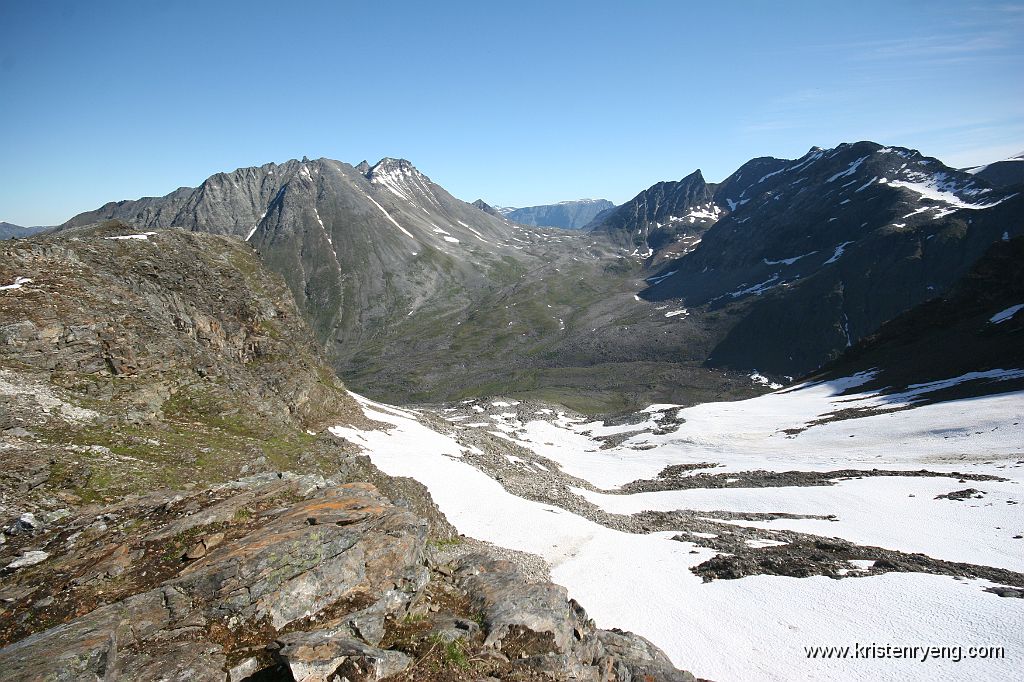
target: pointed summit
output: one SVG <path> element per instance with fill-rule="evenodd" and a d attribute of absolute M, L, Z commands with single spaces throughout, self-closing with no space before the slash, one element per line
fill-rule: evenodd
<path fill-rule="evenodd" d="M 499 217 L 503 217 L 499 211 L 481 199 L 478 199 L 471 203 L 475 207 L 491 215 Z"/>
<path fill-rule="evenodd" d="M 367 161 L 364 160 L 355 166 L 355 170 L 364 175 L 366 175 L 371 171 L 371 167 Z"/>
<path fill-rule="evenodd" d="M 405 159 L 400 158 L 384 157 L 368 170 L 371 175 L 394 174 L 407 174 L 414 173 L 419 174 L 419 172 L 412 163 Z"/>

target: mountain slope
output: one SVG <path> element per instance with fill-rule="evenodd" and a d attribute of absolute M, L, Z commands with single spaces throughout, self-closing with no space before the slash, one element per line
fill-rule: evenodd
<path fill-rule="evenodd" d="M 364 163 L 358 169 L 336 161 L 321 159 L 272 164 L 214 175 L 196 189 L 182 188 L 163 198 L 113 203 L 71 219 L 66 227 L 115 217 L 143 229 L 171 226 L 244 238 L 262 253 L 267 264 L 285 278 L 319 338 L 341 357 L 349 355 L 352 342 L 373 329 L 385 327 L 393 315 L 407 315 L 428 301 L 451 307 L 465 301 L 465 291 L 485 285 L 484 270 L 517 252 L 509 242 L 515 231 L 505 222 L 455 199 L 404 160 L 384 159 L 372 167 Z M 444 288 L 449 295 L 444 302 L 431 295 Z"/>
<path fill-rule="evenodd" d="M 508 219 L 520 224 L 544 227 L 554 227 L 566 229 L 580 229 L 590 223 L 599 213 L 614 207 L 612 202 L 602 199 L 582 199 L 573 201 L 564 201 L 556 204 L 507 209 L 502 209 L 502 214 Z"/>
<path fill-rule="evenodd" d="M 1024 152 L 1010 158 L 974 168 L 964 169 L 969 173 L 984 180 L 995 187 L 1006 187 L 1024 184 Z"/>
<path fill-rule="evenodd" d="M 643 296 L 653 301 L 681 298 L 684 305 L 720 309 L 736 321 L 709 356 L 713 366 L 757 368 L 768 372 L 793 375 L 810 371 L 896 315 L 947 290 L 1002 235 L 1014 236 L 1024 229 L 1019 222 L 1024 200 L 1017 192 L 993 189 L 988 183 L 911 150 L 861 142 L 829 150 L 813 149 L 796 161 L 757 159 L 745 165 L 716 189 L 716 197 L 730 212 L 705 233 L 699 247 L 686 257 L 663 268 Z"/>
<path fill-rule="evenodd" d="M 1024 379 L 991 382 L 982 378 L 998 370 L 1024 368 L 1024 236 L 1009 240 L 996 242 L 947 293 L 913 308 L 885 324 L 830 364 L 816 377 L 828 380 L 861 372 L 873 371 L 874 377 L 861 388 L 894 391 L 913 385 L 921 385 L 974 373 L 980 380 L 958 385 L 956 395 L 945 394 L 942 399 L 1024 389 Z"/>
<path fill-rule="evenodd" d="M 49 229 L 45 226 L 24 227 L 6 222 L 0 222 L 0 240 L 5 240 L 13 238 L 19 238 L 26 237 L 44 230 Z"/>
<path fill-rule="evenodd" d="M 4 243 L 0 248 L 0 282 L 21 281 L 21 286 L 0 289 L 0 372 L 44 387 L 34 399 L 26 396 L 4 415 L 5 429 L 18 425 L 37 430 L 43 447 L 31 447 L 22 461 L 9 460 L 10 475 L 51 452 L 60 452 L 67 436 L 83 447 L 78 462 L 91 473 L 81 478 L 78 494 L 95 498 L 144 490 L 148 486 L 222 481 L 242 473 L 242 467 L 262 454 L 251 452 L 251 440 L 234 436 L 240 430 L 263 437 L 263 456 L 283 467 L 305 440 L 305 429 L 319 428 L 359 411 L 328 368 L 281 279 L 265 271 L 251 250 L 238 239 L 173 230 L 142 234 L 114 221 L 48 236 Z M 73 434 L 45 422 L 54 411 L 83 416 L 86 424 Z M 54 391 L 65 391 L 84 407 L 47 407 Z M 124 464 L 109 451 L 131 456 L 132 476 L 117 475 Z M 106 426 L 131 429 L 132 438 L 112 435 Z"/>

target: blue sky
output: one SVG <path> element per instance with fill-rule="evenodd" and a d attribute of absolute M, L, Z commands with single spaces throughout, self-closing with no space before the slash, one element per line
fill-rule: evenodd
<path fill-rule="evenodd" d="M 0 219 L 24 225 L 56 223 L 108 201 L 167 193 L 181 185 L 195 185 L 214 172 L 292 158 L 324 156 L 354 163 L 389 156 L 405 157 L 460 198 L 518 207 L 588 196 L 623 202 L 658 180 L 677 179 L 700 167 L 709 181 L 720 180 L 754 156 L 798 157 L 810 147 L 864 139 L 916 148 L 953 165 L 966 167 L 1024 151 L 1024 2 L 721 2 L 388 2 L 65 2 L 0 0 Z"/>

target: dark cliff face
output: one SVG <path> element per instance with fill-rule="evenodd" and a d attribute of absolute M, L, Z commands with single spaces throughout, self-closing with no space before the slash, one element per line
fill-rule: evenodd
<path fill-rule="evenodd" d="M 978 261 L 943 295 L 916 306 L 883 325 L 824 368 L 818 376 L 826 379 L 868 371 L 876 372 L 875 379 L 858 390 L 888 387 L 894 390 L 910 385 L 942 380 L 974 372 L 981 373 L 1024 366 L 1024 236 L 993 243 Z M 1024 380 L 1008 380 L 995 383 L 980 379 L 976 382 L 956 387 L 956 398 L 999 391 L 1021 390 Z"/>
<path fill-rule="evenodd" d="M 500 218 L 505 216 L 495 208 L 485 202 L 481 199 L 478 199 L 471 203 L 476 208 L 490 215 Z"/>
<path fill-rule="evenodd" d="M 615 207 L 612 202 L 602 199 L 583 199 L 585 200 L 567 201 L 556 204 L 517 208 L 505 212 L 504 216 L 510 220 L 520 224 L 544 227 L 555 227 L 565 229 L 581 229 L 593 221 L 599 213 Z"/>

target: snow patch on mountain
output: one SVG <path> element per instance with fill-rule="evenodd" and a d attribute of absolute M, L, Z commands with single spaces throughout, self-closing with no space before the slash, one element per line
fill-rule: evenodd
<path fill-rule="evenodd" d="M 989 322 L 993 324 L 1000 324 L 1013 318 L 1020 310 L 1024 309 L 1024 304 L 1018 304 L 1005 309 L 997 313 L 990 318 Z"/>

